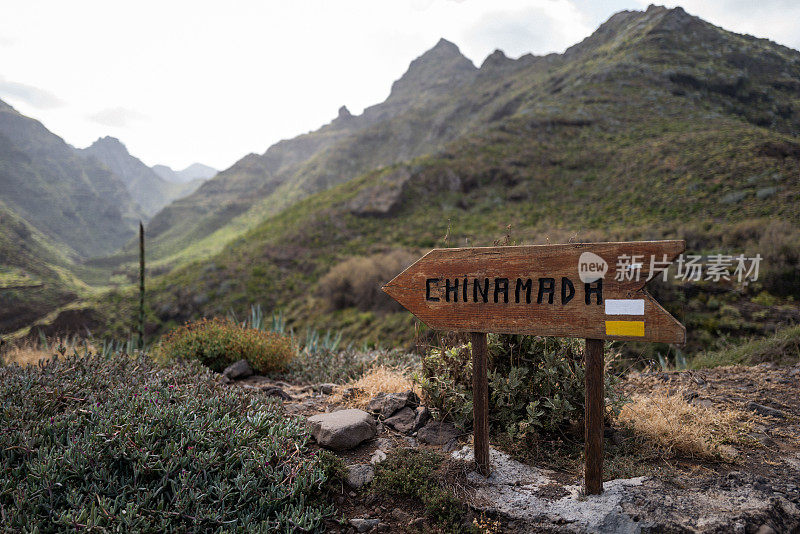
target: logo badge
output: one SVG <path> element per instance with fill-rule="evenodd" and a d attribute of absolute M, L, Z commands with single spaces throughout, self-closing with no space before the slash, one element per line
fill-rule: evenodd
<path fill-rule="evenodd" d="M 578 272 L 580 280 L 585 283 L 592 283 L 604 277 L 604 276 L 608 271 L 608 264 L 603 258 L 598 255 L 591 252 L 583 252 L 579 258 L 578 265 Z"/>

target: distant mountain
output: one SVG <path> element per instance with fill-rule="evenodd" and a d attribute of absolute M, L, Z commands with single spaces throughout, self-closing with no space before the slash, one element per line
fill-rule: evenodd
<path fill-rule="evenodd" d="M 217 174 L 217 170 L 205 165 L 199 163 L 195 163 L 181 171 L 175 171 L 168 166 L 164 165 L 156 165 L 152 167 L 153 171 L 165 180 L 176 183 L 185 183 L 199 180 L 203 181 L 211 178 Z"/>
<path fill-rule="evenodd" d="M 0 201 L 11 211 L 55 244 L 62 244 L 68 248 L 64 252 L 83 257 L 106 254 L 118 248 L 134 234 L 135 225 L 142 216 L 141 209 L 132 198 L 123 181 L 107 168 L 94 160 L 80 157 L 71 146 L 45 128 L 40 122 L 22 115 L 5 103 L 0 102 Z"/>
<path fill-rule="evenodd" d="M 250 154 L 202 185 L 196 192 L 169 205 L 150 221 L 148 229 L 156 259 L 192 259 L 219 251 L 226 243 L 254 226 L 265 217 L 309 195 L 353 178 L 371 169 L 405 160 L 441 149 L 446 143 L 488 121 L 511 96 L 504 93 L 492 95 L 468 95 L 470 84 L 477 79 L 478 69 L 449 41 L 441 39 L 433 48 L 411 63 L 406 73 L 393 86 L 386 102 L 367 108 L 361 116 L 354 116 L 343 106 L 333 121 L 314 132 L 274 144 L 262 155 Z M 117 261 L 131 260 L 134 249 L 128 248 Z"/>
<path fill-rule="evenodd" d="M 122 179 L 134 200 L 140 205 L 144 214 L 148 219 L 172 201 L 192 193 L 202 182 L 189 180 L 169 181 L 165 179 L 128 152 L 127 148 L 118 139 L 111 137 L 104 137 L 97 140 L 90 146 L 79 151 L 85 156 L 94 158 L 108 168 Z"/>
<path fill-rule="evenodd" d="M 348 263 L 349 284 L 383 282 L 373 277 L 385 252 L 400 248 L 416 255 L 435 246 L 488 245 L 511 229 L 512 238 L 525 243 L 576 240 L 686 238 L 690 252 L 773 254 L 772 265 L 786 265 L 784 274 L 755 286 L 787 296 L 800 289 L 780 277 L 796 276 L 800 246 L 800 135 L 800 52 L 761 39 L 732 33 L 676 9 L 651 6 L 646 12 L 628 11 L 614 15 L 588 38 L 560 54 L 511 60 L 496 51 L 477 69 L 445 40 L 415 60 L 384 102 L 355 117 L 343 108 L 331 123 L 314 132 L 271 146 L 264 155 L 249 155 L 204 184 L 197 192 L 165 208 L 149 224 L 158 255 L 180 262 L 201 258 L 154 280 L 152 306 L 165 325 L 196 317 L 244 311 L 251 303 L 287 311 L 287 319 L 296 329 L 318 325 L 342 329 L 350 339 L 381 343 L 415 331 L 409 315 L 379 314 L 369 309 L 332 311 L 318 293 L 324 274 L 355 255 L 362 263 Z M 695 347 L 725 335 L 757 335 L 780 317 L 776 307 L 756 307 L 745 294 L 743 306 L 720 317 L 707 315 L 704 300 L 685 301 L 695 293 L 662 287 L 663 301 L 688 326 Z"/>
<path fill-rule="evenodd" d="M 143 214 L 121 179 L 94 159 L 85 159 L 59 137 L 51 133 L 39 122 L 20 114 L 6 103 L 0 101 L 0 333 L 6 334 L 26 327 L 79 297 L 88 288 L 75 276 L 75 272 L 91 279 L 97 272 L 80 264 L 85 258 L 111 253 L 134 236 L 135 226 Z M 61 316 L 61 321 L 51 320 L 55 328 L 65 327 L 75 332 L 78 325 L 71 323 L 71 311 Z"/>
<path fill-rule="evenodd" d="M 655 7 L 645 12 L 624 11 L 613 16 L 592 35 L 563 53 L 538 57 L 527 54 L 513 61 L 497 50 L 477 68 L 461 54 L 456 45 L 444 39 L 411 63 L 405 74 L 393 84 L 389 98 L 354 117 L 344 106 L 335 119 L 318 130 L 273 145 L 262 155 L 250 154 L 202 185 L 196 192 L 169 205 L 151 220 L 148 227 L 155 258 L 175 264 L 214 254 L 265 219 L 304 197 L 352 179 L 371 170 L 439 152 L 457 138 L 478 133 L 520 113 L 546 120 L 597 121 L 595 114 L 614 120 L 606 114 L 626 112 L 613 107 L 620 95 L 607 102 L 594 102 L 590 96 L 593 87 L 619 80 L 622 90 L 663 91 L 688 95 L 680 109 L 700 113 L 706 106 L 718 113 L 784 132 L 796 132 L 800 125 L 795 107 L 792 51 L 766 41 L 732 34 L 683 12 Z M 134 248 L 129 248 L 114 261 L 132 261 Z M 721 58 L 713 58 L 703 47 L 716 47 Z"/>

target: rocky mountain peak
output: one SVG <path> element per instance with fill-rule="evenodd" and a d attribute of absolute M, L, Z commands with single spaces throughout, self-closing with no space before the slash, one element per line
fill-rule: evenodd
<path fill-rule="evenodd" d="M 0 111 L 10 112 L 14 112 L 16 111 L 13 107 L 1 100 L 0 101 Z"/>
<path fill-rule="evenodd" d="M 351 113 L 346 106 L 345 107 L 344 105 L 339 108 L 338 113 L 338 119 L 347 119 L 352 117 Z"/>
<path fill-rule="evenodd" d="M 126 146 L 117 138 L 110 136 L 105 136 L 98 139 L 85 150 L 95 153 L 99 151 L 105 151 L 103 152 L 127 156 L 129 153 Z"/>
<path fill-rule="evenodd" d="M 433 89 L 446 88 L 470 79 L 477 70 L 471 61 L 463 55 L 455 44 L 441 37 L 435 46 L 411 62 L 410 66 L 404 75 L 393 84 L 389 99 L 406 98 L 413 97 L 415 93 L 423 92 Z"/>
<path fill-rule="evenodd" d="M 508 65 L 514 63 L 514 60 L 507 57 L 501 49 L 497 49 L 492 53 L 486 57 L 480 68 L 482 70 L 487 69 L 491 69 Z"/>

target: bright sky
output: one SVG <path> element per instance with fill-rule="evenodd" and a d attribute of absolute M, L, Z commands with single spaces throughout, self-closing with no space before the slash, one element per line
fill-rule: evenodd
<path fill-rule="evenodd" d="M 71 0 L 6 0 L 0 18 L 0 98 L 34 118 L 75 146 L 84 147 L 105 134 L 120 138 L 132 153 L 149 165 L 160 163 L 181 169 L 197 161 L 223 170 L 249 152 L 263 153 L 272 143 L 315 129 L 333 119 L 342 104 L 355 114 L 387 97 L 393 81 L 400 77 L 410 62 L 444 37 L 452 41 L 477 65 L 497 47 L 511 57 L 561 51 L 584 38 L 612 14 L 623 9 L 646 9 L 647 0 L 389 0 L 239 0 L 232 2 L 188 0 L 118 2 Z M 669 3 L 731 30 L 768 38 L 796 49 L 800 48 L 800 2 L 793 0 L 689 0 Z"/>

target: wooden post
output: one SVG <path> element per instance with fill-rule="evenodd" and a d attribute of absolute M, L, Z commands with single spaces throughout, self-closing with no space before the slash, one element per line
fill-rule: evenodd
<path fill-rule="evenodd" d="M 140 220 L 139 231 L 139 299 L 138 334 L 138 347 L 140 351 L 144 351 L 145 308 L 144 310 L 145 296 L 145 241 L 144 230 L 142 222 Z"/>
<path fill-rule="evenodd" d="M 604 341 L 596 339 L 586 339 L 585 356 L 585 491 L 587 495 L 600 495 L 603 490 L 602 479 L 603 457 L 604 413 Z"/>
<path fill-rule="evenodd" d="M 477 471 L 487 477 L 490 472 L 489 451 L 488 392 L 487 363 L 488 360 L 487 339 L 486 333 L 472 332 L 471 335 L 473 366 L 473 401 L 474 455 Z"/>

